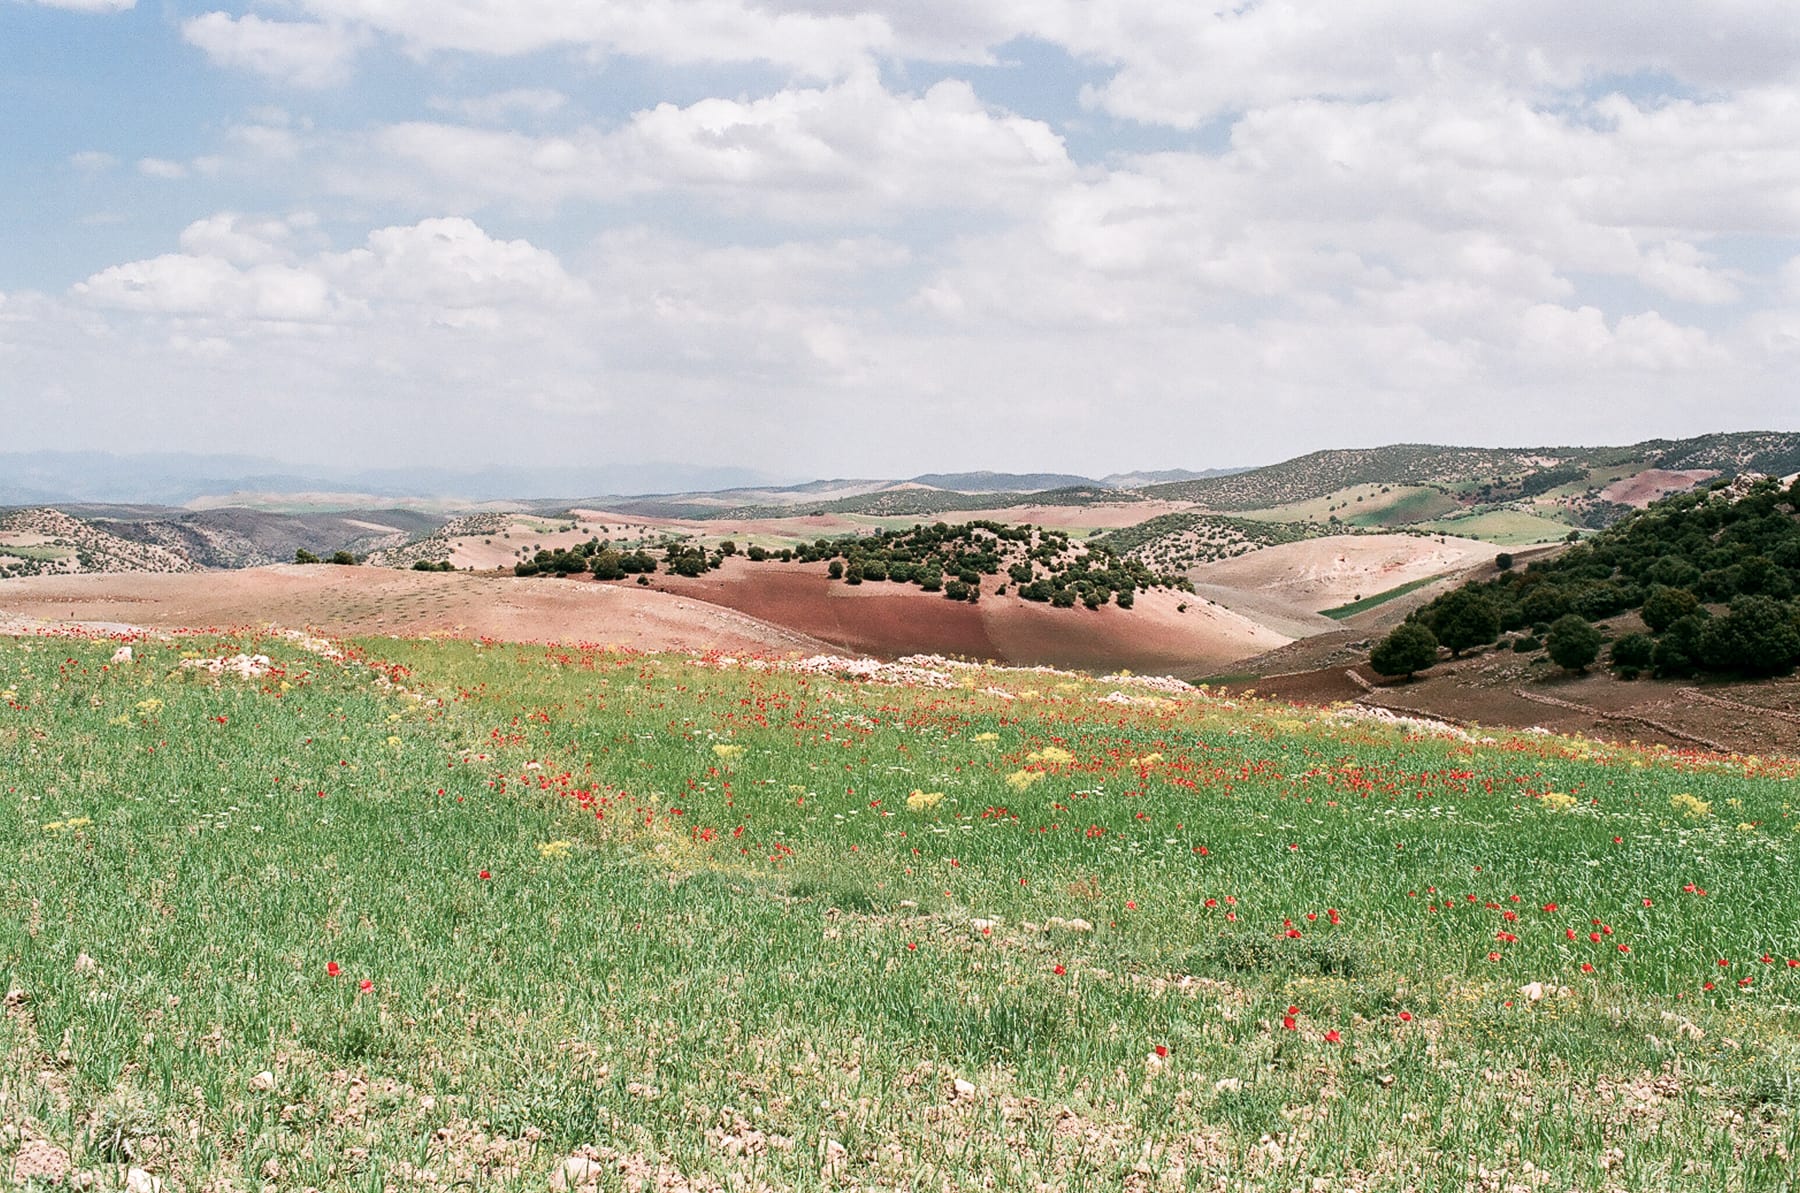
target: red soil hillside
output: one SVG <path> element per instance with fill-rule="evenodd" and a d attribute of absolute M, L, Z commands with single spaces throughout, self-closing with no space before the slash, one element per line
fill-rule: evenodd
<path fill-rule="evenodd" d="M 1210 673 L 1233 662 L 1287 644 L 1289 638 L 1201 598 L 1178 592 L 1139 593 L 1134 609 L 1066 609 L 990 594 L 999 581 L 991 578 L 978 605 L 952 601 L 909 585 L 870 582 L 856 587 L 828 580 L 821 565 L 754 564 L 734 558 L 723 569 L 690 579 L 658 574 L 656 586 L 727 607 L 858 653 L 890 658 L 924 651 L 1018 664 L 1195 675 Z"/>

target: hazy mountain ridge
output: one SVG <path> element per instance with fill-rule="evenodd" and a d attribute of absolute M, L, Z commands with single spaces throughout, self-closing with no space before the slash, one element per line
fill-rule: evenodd
<path fill-rule="evenodd" d="M 503 507 L 553 515 L 576 509 L 610 510 L 642 519 L 723 522 L 820 516 L 930 519 L 960 510 L 1149 505 L 1142 528 L 1118 540 L 1137 557 L 1171 564 L 1233 554 L 1300 537 L 1377 530 L 1459 535 L 1505 543 L 1539 542 L 1610 524 L 1651 493 L 1679 491 L 1714 474 L 1750 471 L 1780 475 L 1800 470 L 1800 432 L 1755 431 L 1607 447 L 1478 448 L 1420 444 L 1321 451 L 1251 470 L 1145 472 L 1092 481 L 1058 473 L 926 473 L 908 480 L 840 479 L 647 495 L 468 503 L 419 501 L 403 496 L 357 508 L 318 509 L 292 494 L 295 509 L 283 510 L 277 494 L 256 508 L 57 502 L 54 532 L 30 528 L 0 535 L 0 564 L 14 575 L 46 570 L 238 568 L 291 560 L 300 549 L 325 558 L 341 550 L 395 564 L 436 555 L 458 519 Z M 117 458 L 97 453 L 12 453 L 0 461 L 33 459 L 37 470 L 8 475 L 9 492 L 38 486 L 46 466 L 97 468 L 76 488 L 115 490 L 127 475 L 162 476 L 220 462 L 266 466 L 258 457 L 147 456 L 120 472 Z M 536 477 L 535 489 L 562 472 L 494 469 L 489 476 Z M 1132 487 L 1113 487 L 1111 479 L 1180 477 Z M 1073 479 L 1079 483 L 1042 488 L 1024 486 Z M 394 470 L 387 476 L 422 475 L 430 470 Z"/>

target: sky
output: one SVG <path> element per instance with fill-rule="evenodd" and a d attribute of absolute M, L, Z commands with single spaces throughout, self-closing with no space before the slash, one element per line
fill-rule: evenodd
<path fill-rule="evenodd" d="M 796 479 L 976 469 L 1086 473 L 1267 463 L 1319 448 L 1417 442 L 1498 445 L 1593 444 L 1800 425 L 1800 20 L 1770 0 L 853 0 L 277 0 L 217 9 L 215 0 L 0 0 L 0 443 L 6 450 L 203 451 L 370 467 L 680 462 Z"/>

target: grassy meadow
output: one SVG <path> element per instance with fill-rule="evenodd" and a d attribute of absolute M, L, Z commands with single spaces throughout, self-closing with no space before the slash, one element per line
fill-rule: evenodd
<path fill-rule="evenodd" d="M 942 666 L 873 682 L 737 660 L 444 641 L 329 644 L 289 637 L 221 634 L 133 642 L 0 638 L 0 1184 L 48 1188 L 50 1177 L 171 1190 L 834 1189 L 1772 1190 L 1789 1188 L 1800 1131 L 1800 890 L 1794 761 L 1677 754 L 1523 733 L 1475 739 L 1129 681 Z M 216 673 L 205 663 L 243 654 L 269 659 Z"/>

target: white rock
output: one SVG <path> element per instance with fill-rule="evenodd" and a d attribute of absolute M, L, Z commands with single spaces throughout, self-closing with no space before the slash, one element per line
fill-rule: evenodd
<path fill-rule="evenodd" d="M 953 1091 L 956 1098 L 963 1099 L 971 1099 L 975 1096 L 976 1088 L 973 1083 L 961 1078 L 956 1078 L 953 1083 Z"/>
<path fill-rule="evenodd" d="M 263 1092 L 267 1092 L 275 1089 L 276 1081 L 274 1074 L 270 1071 L 265 1070 L 252 1077 L 250 1084 L 252 1089 Z"/>
<path fill-rule="evenodd" d="M 79 953 L 73 967 L 76 973 L 93 973 L 98 972 L 100 968 L 96 960 L 83 951 Z"/>
<path fill-rule="evenodd" d="M 124 663 L 128 663 L 133 661 L 133 651 L 131 646 L 120 646 L 113 654 L 110 661 L 115 664 Z"/>
<path fill-rule="evenodd" d="M 129 1169 L 126 1176 L 125 1187 L 126 1193 L 161 1193 L 164 1184 L 161 1179 L 142 1169 L 133 1167 Z"/>
<path fill-rule="evenodd" d="M 1242 1089 L 1242 1080 L 1234 1077 L 1226 1077 L 1215 1082 L 1214 1089 L 1216 1093 L 1236 1092 Z"/>
<path fill-rule="evenodd" d="M 1528 1001 L 1533 1002 L 1540 1001 L 1545 995 L 1545 989 L 1542 983 L 1533 981 L 1519 988 L 1519 993 L 1525 996 Z"/>
<path fill-rule="evenodd" d="M 551 1178 L 550 1187 L 554 1190 L 561 1191 L 585 1187 L 596 1188 L 602 1179 L 603 1168 L 599 1163 L 586 1156 L 577 1154 L 567 1157 Z"/>

